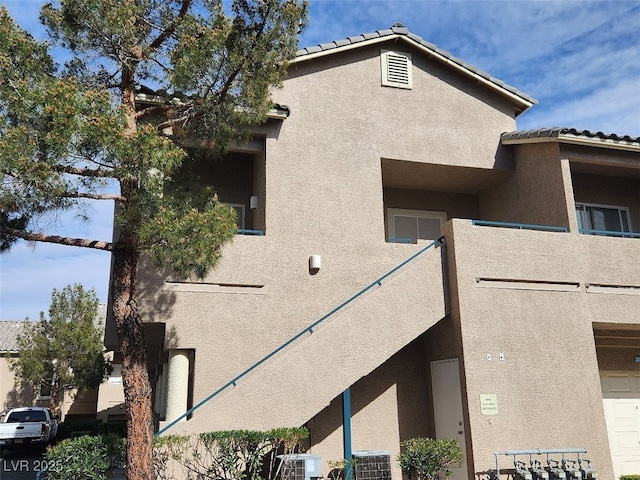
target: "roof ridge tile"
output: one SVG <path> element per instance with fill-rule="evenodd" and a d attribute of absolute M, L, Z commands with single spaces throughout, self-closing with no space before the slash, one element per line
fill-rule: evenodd
<path fill-rule="evenodd" d="M 572 127 L 559 127 L 544 127 L 536 129 L 526 130 L 518 130 L 510 132 L 505 132 L 501 135 L 501 139 L 506 140 L 520 140 L 534 138 L 556 138 L 561 135 L 571 135 L 579 137 L 592 138 L 597 138 L 603 140 L 610 140 L 618 142 L 636 143 L 640 143 L 640 137 L 632 137 L 628 135 L 619 135 L 615 133 L 605 133 L 601 131 L 594 132 L 584 129 L 580 130 Z"/>

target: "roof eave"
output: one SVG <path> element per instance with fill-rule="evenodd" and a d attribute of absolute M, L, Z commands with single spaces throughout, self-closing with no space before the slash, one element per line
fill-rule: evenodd
<path fill-rule="evenodd" d="M 627 151 L 640 152 L 640 143 L 621 140 L 598 138 L 593 138 L 569 134 L 559 134 L 556 136 L 546 136 L 523 138 L 501 138 L 501 144 L 506 145 L 531 144 L 540 143 L 560 143 L 583 146 L 604 148 Z"/>
<path fill-rule="evenodd" d="M 530 101 L 514 93 L 503 87 L 455 62 L 443 55 L 412 39 L 406 35 L 394 33 L 390 35 L 363 40 L 356 43 L 351 43 L 333 48 L 297 56 L 289 64 L 293 64 L 322 57 L 339 52 L 343 52 L 362 47 L 397 39 L 403 41 L 408 44 L 439 61 L 453 68 L 459 72 L 507 98 L 516 104 L 516 116 L 522 113 L 537 103 L 537 100 Z"/>

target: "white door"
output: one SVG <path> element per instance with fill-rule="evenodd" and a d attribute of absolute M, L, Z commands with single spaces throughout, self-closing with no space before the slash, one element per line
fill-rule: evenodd
<path fill-rule="evenodd" d="M 431 362 L 431 372 L 435 423 L 436 439 L 449 438 L 455 439 L 459 442 L 462 452 L 466 455 L 466 445 L 464 431 L 464 423 L 458 359 L 450 359 L 441 361 Z M 454 470 L 451 480 L 467 480 L 467 466 L 465 457 L 462 467 Z"/>
<path fill-rule="evenodd" d="M 640 372 L 601 372 L 601 382 L 603 393 L 603 401 L 614 474 L 614 478 L 619 478 L 619 475 L 640 473 Z"/>

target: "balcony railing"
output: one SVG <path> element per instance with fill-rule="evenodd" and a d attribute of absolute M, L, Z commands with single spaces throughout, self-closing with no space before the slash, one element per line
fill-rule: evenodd
<path fill-rule="evenodd" d="M 391 237 L 387 239 L 387 243 L 395 243 L 410 244 L 414 241 L 410 238 L 395 237 Z"/>
<path fill-rule="evenodd" d="M 546 225 L 526 224 L 520 223 L 502 222 L 496 221 L 476 220 L 472 220 L 472 225 L 509 228 L 533 230 L 545 231 L 558 232 L 563 232 L 565 233 L 569 231 L 566 227 L 550 226 Z"/>
<path fill-rule="evenodd" d="M 582 234 L 594 235 L 615 237 L 630 238 L 640 238 L 640 233 L 628 232 L 613 231 L 603 230 L 583 229 L 579 229 L 579 233 Z"/>
<path fill-rule="evenodd" d="M 264 231 L 260 230 L 248 229 L 238 229 L 237 233 L 241 235 L 247 235 L 262 236 L 264 235 Z"/>

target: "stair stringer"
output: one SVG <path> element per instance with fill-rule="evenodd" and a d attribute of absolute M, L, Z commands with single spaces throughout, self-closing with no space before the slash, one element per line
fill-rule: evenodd
<path fill-rule="evenodd" d="M 441 256 L 441 250 L 437 248 L 423 254 L 314 328 L 313 333 L 307 334 L 268 360 L 232 386 L 195 410 L 190 421 L 177 423 L 170 433 L 239 429 L 252 429 L 261 430 L 278 427 L 302 425 L 328 405 L 335 398 L 361 378 L 367 375 L 445 316 L 445 300 Z"/>

